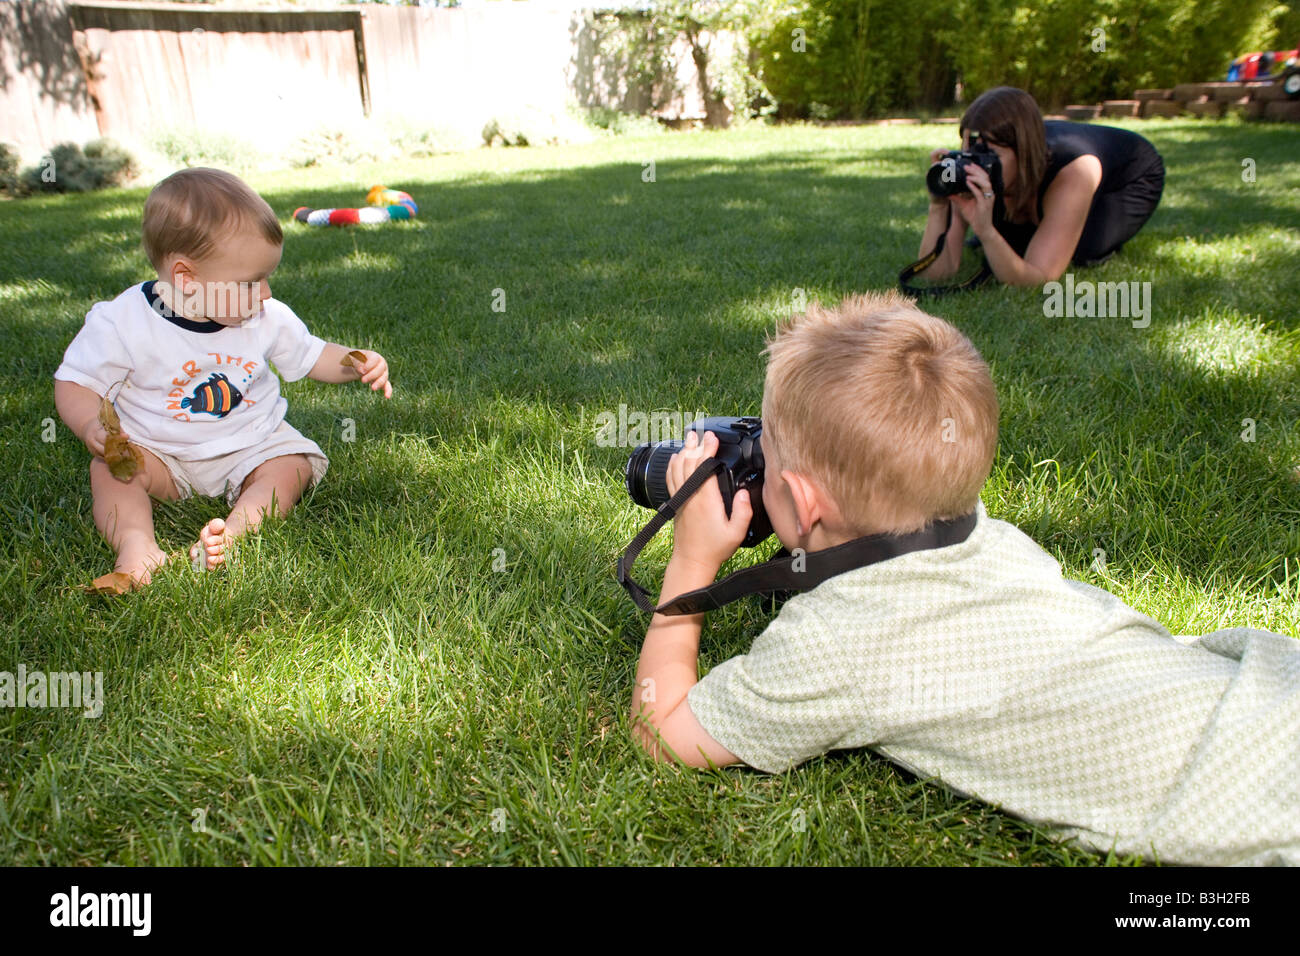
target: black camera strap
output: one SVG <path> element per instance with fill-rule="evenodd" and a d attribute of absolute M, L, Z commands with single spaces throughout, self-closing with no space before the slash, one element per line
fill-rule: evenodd
<path fill-rule="evenodd" d="M 975 290 L 984 284 L 993 274 L 986 257 L 982 255 L 982 265 L 980 271 L 962 282 L 950 285 L 925 287 L 912 285 L 910 280 L 935 262 L 945 247 L 947 234 L 952 225 L 952 208 L 950 203 L 947 210 L 947 220 L 932 251 L 920 259 L 905 267 L 899 274 L 899 284 L 901 291 L 912 297 L 925 296 L 938 296 L 960 292 Z"/>
<path fill-rule="evenodd" d="M 632 566 L 643 549 L 661 528 L 702 485 L 726 466 L 720 460 L 709 458 L 704 460 L 671 498 L 658 508 L 655 515 L 635 537 L 619 560 L 617 577 L 641 611 L 674 615 L 689 615 L 717 609 L 746 595 L 808 590 L 839 574 L 915 551 L 945 547 L 966 540 L 976 525 L 975 512 L 950 520 L 935 522 L 921 531 L 902 535 L 878 534 L 859 538 L 834 547 L 799 555 L 782 555 L 763 563 L 739 570 L 708 586 L 685 593 L 656 607 L 649 592 L 631 577 Z"/>

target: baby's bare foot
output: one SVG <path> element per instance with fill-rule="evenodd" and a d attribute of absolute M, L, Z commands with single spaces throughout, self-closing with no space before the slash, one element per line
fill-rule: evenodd
<path fill-rule="evenodd" d="M 123 543 L 115 563 L 115 572 L 126 574 L 138 586 L 150 584 L 152 572 L 163 565 L 167 559 L 166 553 L 160 549 L 154 540 L 146 543 L 134 544 Z"/>
<path fill-rule="evenodd" d="M 229 555 L 235 538 L 227 532 L 224 519 L 214 518 L 208 522 L 200 532 L 199 539 L 190 550 L 190 556 L 196 570 L 213 570 L 225 563 Z"/>

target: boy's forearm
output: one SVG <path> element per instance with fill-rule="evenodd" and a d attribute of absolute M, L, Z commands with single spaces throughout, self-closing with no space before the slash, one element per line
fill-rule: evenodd
<path fill-rule="evenodd" d="M 345 364 L 343 360 L 351 350 L 335 343 L 327 343 L 308 375 L 312 380 L 335 384 L 356 381 L 361 377 L 361 373 L 350 363 Z"/>
<path fill-rule="evenodd" d="M 654 742 L 654 733 L 663 719 L 684 701 L 689 691 L 698 681 L 698 651 L 704 615 L 670 615 L 655 614 L 651 620 L 641 652 L 632 703 L 631 715 L 639 737 L 648 746 Z M 712 583 L 718 571 L 686 562 L 674 557 L 666 569 L 659 603 Z"/>
<path fill-rule="evenodd" d="M 60 417 L 67 427 L 80 438 L 92 421 L 97 419 L 102 397 L 90 389 L 73 382 L 55 379 L 54 394 L 56 409 Z"/>

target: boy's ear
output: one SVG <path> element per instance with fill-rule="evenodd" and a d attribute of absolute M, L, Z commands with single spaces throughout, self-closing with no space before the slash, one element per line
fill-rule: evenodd
<path fill-rule="evenodd" d="M 178 256 L 170 259 L 166 265 L 168 272 L 166 279 L 170 285 L 173 307 L 177 308 L 181 314 L 189 318 L 197 318 L 202 309 L 201 298 L 196 298 L 196 290 L 190 287 L 191 280 L 195 278 L 195 267 L 192 261 L 182 256 Z"/>
<path fill-rule="evenodd" d="M 796 515 L 796 532 L 801 536 L 808 534 L 817 522 L 823 520 L 826 515 L 829 500 L 825 492 L 817 482 L 797 472 L 784 469 L 781 476 L 790 492 Z"/>
<path fill-rule="evenodd" d="M 194 269 L 193 265 L 189 260 L 182 257 L 179 257 L 171 261 L 169 277 L 174 287 L 179 288 L 183 288 L 183 283 L 185 279 L 193 277 L 194 273 Z"/>

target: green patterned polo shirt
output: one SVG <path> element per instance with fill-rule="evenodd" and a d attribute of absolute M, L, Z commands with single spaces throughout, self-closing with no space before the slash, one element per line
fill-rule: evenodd
<path fill-rule="evenodd" d="M 1180 638 L 1102 589 L 1063 578 L 1059 564 L 1015 526 L 989 517 L 981 502 L 975 529 L 962 544 L 908 554 L 837 576 L 790 600 L 748 651 L 715 667 L 688 693 L 688 705 L 708 734 L 752 767 L 777 773 L 832 749 L 868 747 L 920 776 L 1076 839 L 1089 848 L 1189 864 L 1300 863 L 1300 641 L 1244 627 L 1195 638 Z"/>

